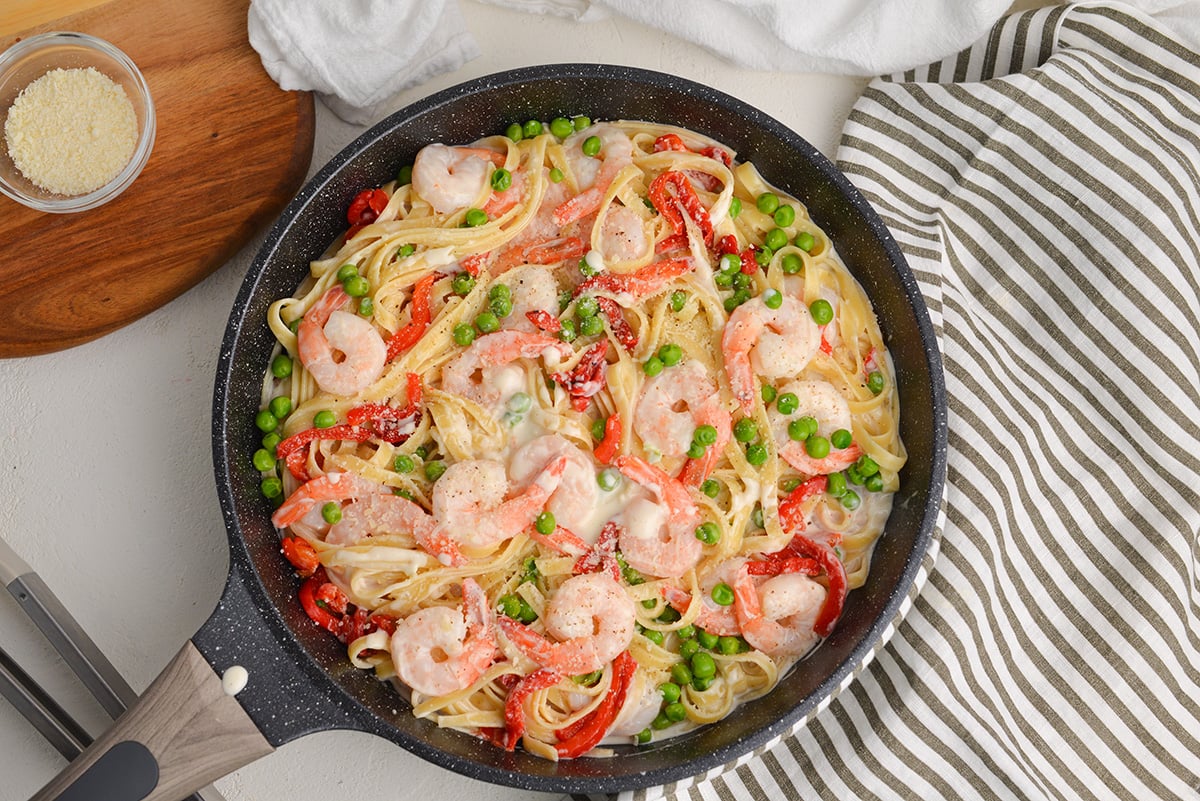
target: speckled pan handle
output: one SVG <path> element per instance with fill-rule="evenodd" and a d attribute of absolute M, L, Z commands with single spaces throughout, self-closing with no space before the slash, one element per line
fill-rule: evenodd
<path fill-rule="evenodd" d="M 177 801 L 212 781 L 274 750 L 190 640 L 136 703 L 109 730 L 36 795 L 31 801 L 94 801 Z"/>

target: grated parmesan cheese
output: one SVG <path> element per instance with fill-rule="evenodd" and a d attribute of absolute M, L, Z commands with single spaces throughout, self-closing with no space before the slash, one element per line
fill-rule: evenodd
<path fill-rule="evenodd" d="M 10 107 L 5 124 L 5 138 L 8 152 L 18 170 L 35 185 L 47 191 L 68 196 L 85 194 L 106 185 L 128 163 L 136 148 L 138 133 L 136 113 L 123 88 L 98 70 L 90 67 L 51 70 L 25 87 Z"/>

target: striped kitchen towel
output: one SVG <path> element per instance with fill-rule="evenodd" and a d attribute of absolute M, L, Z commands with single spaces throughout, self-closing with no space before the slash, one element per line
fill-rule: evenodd
<path fill-rule="evenodd" d="M 949 469 L 939 556 L 905 620 L 854 682 L 792 736 L 739 764 L 689 782 L 626 795 L 632 798 L 1200 799 L 1200 589 L 1197 552 L 1200 527 L 1200 56 L 1160 21 L 1118 3 L 1087 3 L 1025 12 L 1002 21 L 976 46 L 945 62 L 872 82 L 849 116 L 838 154 L 840 166 L 878 209 L 911 262 L 942 340 L 949 399 Z"/>

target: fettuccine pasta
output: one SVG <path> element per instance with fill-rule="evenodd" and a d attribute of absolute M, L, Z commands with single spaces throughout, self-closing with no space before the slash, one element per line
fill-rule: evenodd
<path fill-rule="evenodd" d="M 559 119 L 545 126 L 533 121 L 466 146 L 427 145 L 392 183 L 362 191 L 348 209 L 349 230 L 316 262 L 295 295 L 272 303 L 268 321 L 280 345 L 263 382 L 263 449 L 254 454 L 287 558 L 303 578 L 299 599 L 313 621 L 344 640 L 351 662 L 409 695 L 414 715 L 550 759 L 604 755 L 606 743 L 646 743 L 724 718 L 739 703 L 766 693 L 835 627 L 847 592 L 864 584 L 905 458 L 892 367 L 869 301 L 801 202 L 774 188 L 722 143 L 664 124 Z"/>

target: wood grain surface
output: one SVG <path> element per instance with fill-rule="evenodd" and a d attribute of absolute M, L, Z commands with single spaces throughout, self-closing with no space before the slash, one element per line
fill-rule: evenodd
<path fill-rule="evenodd" d="M 71 0 L 65 6 L 79 12 L 47 21 L 45 7 L 57 4 L 19 0 L 10 8 L 0 8 L 0 48 L 45 29 L 79 31 L 106 39 L 128 54 L 144 73 L 157 109 L 157 140 L 148 163 L 134 184 L 115 200 L 94 210 L 67 215 L 36 212 L 0 195 L 0 238 L 5 250 L 0 273 L 0 357 L 31 356 L 81 344 L 127 324 L 175 298 L 227 261 L 247 240 L 273 220 L 302 184 L 311 160 L 314 123 L 312 94 L 281 91 L 264 70 L 246 35 L 247 0 L 119 0 L 98 4 L 93 0 Z M 16 25 L 37 20 L 37 26 L 14 33 Z"/>
<path fill-rule="evenodd" d="M 158 783 L 142 801 L 177 801 L 212 781 L 269 753 L 273 749 L 233 697 L 223 691 L 221 680 L 190 640 L 132 707 L 90 747 L 33 797 L 32 801 L 49 801 L 62 795 L 104 754 L 116 744 L 128 741 L 142 744 L 153 754 L 158 766 Z M 74 789 L 72 797 L 102 798 L 102 789 L 89 783 Z"/>

